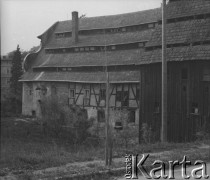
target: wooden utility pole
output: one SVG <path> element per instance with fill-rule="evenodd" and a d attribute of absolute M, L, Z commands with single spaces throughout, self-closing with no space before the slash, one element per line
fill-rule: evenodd
<path fill-rule="evenodd" d="M 106 119 L 105 134 L 106 138 L 105 147 L 105 164 L 109 169 L 112 161 L 112 144 L 110 128 L 109 113 L 109 77 L 108 66 L 108 62 L 106 54 L 106 38 L 105 40 L 105 54 L 106 66 L 105 70 L 106 78 Z M 105 31 L 104 29 L 104 33 L 105 35 Z"/>
<path fill-rule="evenodd" d="M 163 0 L 162 3 L 162 113 L 161 122 L 162 120 L 161 129 L 161 142 L 167 142 L 167 66 L 166 49 L 166 18 L 165 14 L 166 0 Z"/>

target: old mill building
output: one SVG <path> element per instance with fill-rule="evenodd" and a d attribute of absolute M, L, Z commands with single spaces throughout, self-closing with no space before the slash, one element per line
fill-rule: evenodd
<path fill-rule="evenodd" d="M 61 101 L 69 105 L 75 104 L 87 110 L 88 117 L 95 117 L 99 122 L 103 121 L 106 95 L 105 85 L 106 81 L 105 67 L 107 62 L 110 75 L 110 87 L 109 91 L 110 101 L 110 113 L 118 109 L 126 109 L 130 112 L 129 121 L 141 129 L 143 123 L 149 124 L 156 135 L 157 142 L 160 138 L 161 116 L 161 35 L 162 29 L 161 8 L 131 13 L 107 16 L 78 18 L 78 12 L 72 12 L 72 20 L 57 22 L 37 38 L 41 38 L 41 47 L 38 52 L 30 54 L 25 58 L 24 65 L 25 72 L 22 78 L 23 86 L 23 98 L 22 113 L 26 115 L 35 115 L 39 116 L 40 110 L 40 103 L 43 97 L 48 96 L 58 96 Z M 210 0 L 170 0 L 167 4 L 166 11 L 166 17 L 167 21 L 166 28 L 168 72 L 168 137 L 169 141 L 186 141 L 193 140 L 197 131 L 204 126 L 208 125 L 210 121 Z"/>

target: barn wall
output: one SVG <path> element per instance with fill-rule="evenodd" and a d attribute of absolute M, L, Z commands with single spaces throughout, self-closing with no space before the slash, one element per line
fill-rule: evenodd
<path fill-rule="evenodd" d="M 209 82 L 203 80 L 203 72 L 205 68 L 210 69 L 209 62 L 173 62 L 168 64 L 168 140 L 177 142 L 195 140 L 195 135 L 197 123 L 201 124 L 205 121 L 209 121 L 210 107 L 207 111 L 206 105 L 208 108 L 210 103 L 209 94 Z M 141 73 L 140 106 L 140 130 L 142 126 L 142 123 L 146 123 L 150 125 L 155 136 L 155 141 L 160 140 L 161 116 L 161 64 L 155 64 L 148 66 L 142 66 L 140 69 Z M 198 106 L 198 108 L 194 108 L 193 106 Z M 141 139 L 141 133 L 140 136 Z"/>

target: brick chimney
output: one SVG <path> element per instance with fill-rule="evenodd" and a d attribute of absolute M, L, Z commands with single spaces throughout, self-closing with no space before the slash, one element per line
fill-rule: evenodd
<path fill-rule="evenodd" d="M 79 23 L 78 12 L 77 11 L 73 11 L 72 14 L 72 38 L 75 44 L 76 43 L 78 42 L 78 37 Z"/>

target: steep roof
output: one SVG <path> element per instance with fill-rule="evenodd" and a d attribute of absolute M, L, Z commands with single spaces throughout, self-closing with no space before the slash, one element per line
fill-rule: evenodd
<path fill-rule="evenodd" d="M 28 72 L 24 74 L 21 80 L 22 81 L 38 81 L 36 82 L 43 81 L 53 81 L 68 82 L 72 82 L 91 83 L 105 83 L 106 81 L 106 74 L 103 72 L 56 72 Z M 126 82 L 133 83 L 138 83 L 140 78 L 138 77 L 140 76 L 139 71 L 127 71 L 125 72 L 110 72 L 109 77 L 110 75 L 110 83 L 122 83 Z"/>
<path fill-rule="evenodd" d="M 143 55 L 144 49 L 130 49 L 132 50 L 111 51 L 107 51 L 106 54 L 103 52 L 93 52 L 73 53 L 53 54 L 47 54 L 43 51 L 37 56 L 36 61 L 34 61 L 33 67 L 61 67 L 88 66 L 105 66 L 107 60 L 109 65 L 119 65 L 134 64 L 139 61 L 140 61 L 141 56 Z"/>
<path fill-rule="evenodd" d="M 178 22 L 174 23 L 170 23 L 166 25 L 166 36 L 167 44 L 185 43 L 200 42 L 210 40 L 210 29 L 209 31 L 210 23 L 210 18 L 208 19 L 202 19 L 186 21 Z M 151 37 L 151 38 L 147 44 L 147 47 L 152 46 L 157 46 L 161 45 L 162 41 L 162 26 L 160 25 L 158 25 Z"/>
<path fill-rule="evenodd" d="M 188 46 L 171 48 L 167 48 L 167 61 L 182 61 L 201 60 L 210 60 L 210 46 L 208 45 L 200 45 L 196 46 Z M 140 64 L 146 64 L 157 63 L 162 61 L 162 49 L 155 49 L 157 50 L 148 51 L 144 52 L 144 55 L 139 63 Z"/>
<path fill-rule="evenodd" d="M 179 1 L 173 1 L 169 3 L 168 2 L 167 9 L 167 19 L 176 18 L 187 16 L 192 16 L 202 14 L 210 13 L 210 1 L 208 0 L 181 0 Z"/>
<path fill-rule="evenodd" d="M 59 38 L 57 38 L 54 36 L 53 35 L 46 46 L 46 48 L 59 48 L 63 47 L 82 46 L 93 46 L 115 44 L 121 44 L 125 43 L 143 41 L 147 41 L 149 40 L 154 29 L 147 29 L 149 30 L 131 32 L 117 33 L 112 34 L 108 34 L 84 35 L 79 35 L 79 41 L 76 45 L 73 41 L 71 37 Z"/>
<path fill-rule="evenodd" d="M 141 24 L 151 22 L 156 22 L 161 16 L 161 9 L 159 8 L 155 8 L 157 9 L 154 9 L 142 11 L 132 13 L 128 13 L 115 15 L 104 16 L 92 17 L 83 18 L 79 19 L 79 29 L 81 30 L 94 29 L 102 29 L 107 28 L 120 27 L 132 25 Z M 72 24 L 71 20 L 66 20 L 68 21 L 63 21 L 59 22 L 57 27 L 56 28 L 55 32 L 67 32 L 72 30 Z"/>
<path fill-rule="evenodd" d="M 52 29 L 52 34 L 49 35 L 49 39 L 39 53 L 35 56 L 33 60 L 29 59 L 31 67 L 54 67 L 105 66 L 107 61 L 109 65 L 138 65 L 156 63 L 161 62 L 161 34 L 162 28 L 160 24 L 155 27 L 155 29 L 150 29 L 132 32 L 125 32 L 102 35 L 102 34 L 79 35 L 79 41 L 76 46 L 92 46 L 116 44 L 135 42 L 147 41 L 147 48 L 125 49 L 109 51 L 105 52 L 101 51 L 54 53 L 46 53 L 44 48 L 59 48 L 74 47 L 75 45 L 69 37 L 55 38 L 55 32 L 71 32 L 71 21 L 64 21 L 62 22 L 58 22 Z M 167 49 L 167 60 L 172 61 L 210 60 L 210 18 L 202 16 L 200 19 L 180 19 L 176 22 L 171 22 L 167 24 L 166 38 L 168 45 L 174 45 Z M 156 22 L 161 19 L 160 16 L 160 9 L 153 9 L 153 10 L 117 15 L 86 18 L 80 20 L 80 30 L 91 29 L 95 29 L 126 26 L 151 22 Z M 184 17 L 203 14 L 210 13 L 210 0 L 182 0 L 168 3 L 167 8 L 167 19 Z M 37 81 L 37 76 L 39 81 L 77 81 L 87 81 L 91 80 L 91 82 L 103 81 L 104 75 L 97 73 L 81 73 L 59 72 L 43 72 L 40 76 L 40 72 L 33 72 L 31 71 L 24 74 L 23 81 L 32 80 Z M 112 81 L 121 81 L 120 78 L 131 81 L 138 77 L 124 73 L 118 73 L 113 75 Z"/>
<path fill-rule="evenodd" d="M 97 52 L 93 53 L 89 52 L 80 53 L 76 53 L 68 54 L 70 53 L 62 54 L 45 54 L 43 51 L 44 55 L 40 54 L 39 55 L 35 64 L 33 64 L 33 67 L 68 67 L 91 66 L 106 66 L 106 59 L 109 65 L 134 65 L 149 64 L 154 63 L 161 62 L 161 49 L 159 49 L 148 51 L 144 51 L 144 49 L 130 49 L 132 50 L 111 51 L 107 51 L 105 56 L 105 52 Z M 197 45 L 195 46 L 189 46 L 170 48 L 167 49 L 167 61 L 176 61 L 199 60 L 206 60 L 210 59 L 210 45 Z"/>

